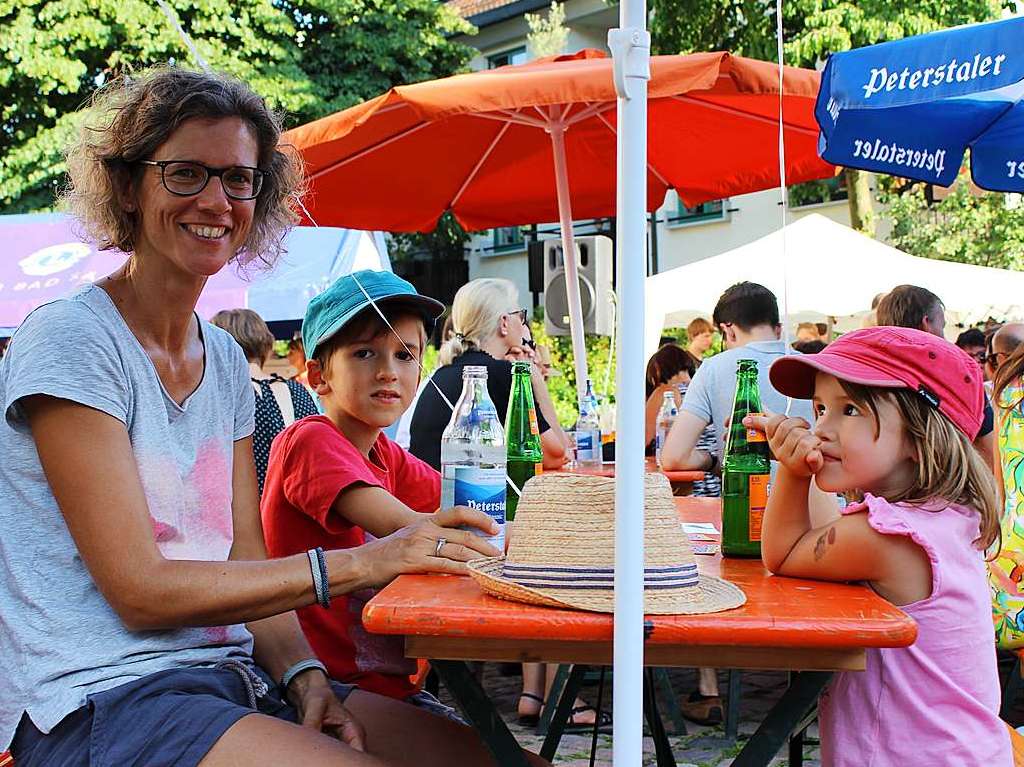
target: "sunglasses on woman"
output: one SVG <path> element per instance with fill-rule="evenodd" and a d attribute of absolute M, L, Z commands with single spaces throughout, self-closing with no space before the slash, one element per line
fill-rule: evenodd
<path fill-rule="evenodd" d="M 527 325 L 528 311 L 526 308 L 516 310 L 506 313 L 506 316 L 512 317 L 513 316 L 518 316 L 522 324 Z"/>

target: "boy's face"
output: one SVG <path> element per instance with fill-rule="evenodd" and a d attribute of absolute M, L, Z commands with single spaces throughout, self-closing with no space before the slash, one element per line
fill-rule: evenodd
<path fill-rule="evenodd" d="M 352 339 L 336 348 L 327 361 L 326 370 L 322 369 L 316 360 L 309 360 L 309 380 L 322 400 L 326 413 L 361 422 L 371 427 L 383 429 L 398 420 L 411 403 L 419 382 L 419 363 L 424 341 L 424 328 L 421 320 L 413 316 L 399 316 L 391 322 L 399 337 L 387 329 L 381 333 L 375 323 Z"/>

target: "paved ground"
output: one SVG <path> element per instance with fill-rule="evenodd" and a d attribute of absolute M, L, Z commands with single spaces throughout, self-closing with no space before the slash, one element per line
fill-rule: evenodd
<path fill-rule="evenodd" d="M 678 767 L 725 767 L 731 764 L 747 737 L 752 733 L 785 689 L 786 675 L 780 672 L 752 672 L 743 672 L 740 733 L 738 743 L 725 739 L 723 727 L 704 727 L 687 722 L 688 733 L 684 735 L 669 734 Z M 516 723 L 516 705 L 521 683 L 520 677 L 502 676 L 497 664 L 484 664 L 483 669 L 483 684 L 506 722 L 521 744 L 529 750 L 539 751 L 543 738 Z M 590 767 L 591 735 L 565 735 L 554 761 L 556 767 Z M 680 701 L 696 687 L 696 674 L 693 670 L 674 669 L 669 672 L 673 687 Z M 595 763 L 596 767 L 612 767 L 612 739 L 610 735 L 598 735 Z M 1017 727 L 1024 725 L 1024 692 L 1021 692 L 1005 717 L 1011 725 Z M 816 744 L 805 747 L 803 764 L 807 767 L 820 767 L 819 750 Z M 1015 657 L 1001 652 L 999 660 L 1001 679 L 1008 678 Z M 648 736 L 644 740 L 644 766 L 656 764 L 653 743 Z M 597 699 L 597 684 L 584 686 L 583 697 L 593 705 Z M 772 767 L 787 765 L 785 750 L 772 763 Z M 611 711 L 611 691 L 606 687 L 604 709 Z M 812 725 L 808 733 L 809 738 L 817 739 L 816 725 Z M 726 690 L 726 674 L 720 674 L 721 690 Z M 449 705 L 453 703 L 442 687 L 441 696 Z"/>
<path fill-rule="evenodd" d="M 786 675 L 778 672 L 744 672 L 739 742 L 725 739 L 723 727 L 704 727 L 687 722 L 688 733 L 684 735 L 669 734 L 678 767 L 724 767 L 730 764 L 748 736 L 752 733 L 785 688 Z M 503 677 L 496 664 L 485 664 L 483 683 L 506 722 L 521 744 L 528 749 L 538 751 L 543 739 L 516 722 L 516 704 L 521 682 L 520 677 Z M 559 767 L 588 767 L 591 749 L 591 735 L 565 735 L 554 761 Z M 669 674 L 678 698 L 683 699 L 696 685 L 696 674 L 693 670 L 675 669 Z M 610 767 L 612 763 L 612 739 L 610 735 L 598 735 L 595 766 Z M 815 745 L 805 748 L 805 767 L 819 767 L 818 749 Z M 653 742 L 648 736 L 644 738 L 644 765 L 655 765 Z M 597 703 L 597 684 L 584 687 L 583 697 L 590 703 Z M 606 687 L 604 709 L 611 710 L 610 689 Z M 784 753 L 772 763 L 773 767 L 787 764 Z M 723 673 L 720 682 L 725 691 L 725 677 Z M 442 688 L 442 698 L 451 703 Z M 813 727 L 809 736 L 817 737 Z"/>

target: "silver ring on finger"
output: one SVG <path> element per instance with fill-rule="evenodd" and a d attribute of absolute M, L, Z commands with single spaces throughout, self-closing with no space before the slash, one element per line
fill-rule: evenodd
<path fill-rule="evenodd" d="M 434 555 L 436 557 L 440 557 L 443 546 L 448 542 L 446 538 L 442 537 L 437 540 L 435 548 Z"/>

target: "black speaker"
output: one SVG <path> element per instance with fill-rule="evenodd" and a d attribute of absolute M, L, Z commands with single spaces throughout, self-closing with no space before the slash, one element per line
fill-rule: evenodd
<path fill-rule="evenodd" d="M 532 293 L 541 293 L 545 291 L 544 252 L 544 242 L 537 240 L 530 240 L 527 245 L 529 291 Z"/>

